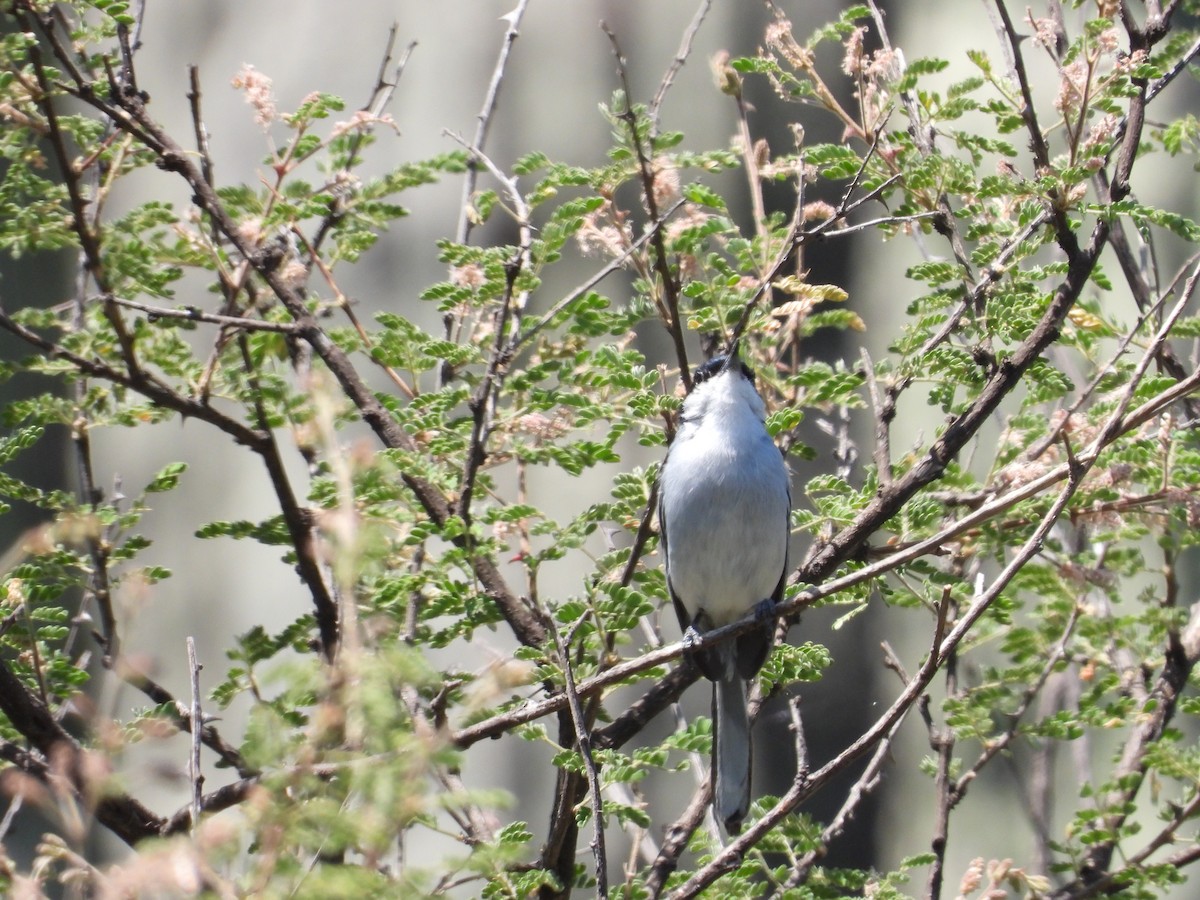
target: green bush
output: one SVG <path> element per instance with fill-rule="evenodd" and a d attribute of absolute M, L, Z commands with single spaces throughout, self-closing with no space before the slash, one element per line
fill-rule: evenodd
<path fill-rule="evenodd" d="M 582 168 L 531 150 L 506 171 L 478 144 L 360 177 L 363 153 L 393 125 L 385 109 L 400 71 L 390 47 L 374 97 L 359 111 L 322 92 L 281 113 L 266 78 L 249 65 L 236 78 L 258 124 L 273 136 L 265 183 L 217 184 L 196 93 L 193 134 L 169 134 L 152 108 L 188 99 L 147 95 L 138 80 L 129 3 L 12 0 L 0 45 L 0 249 L 11 258 L 71 251 L 83 274 L 66 304 L 40 309 L 4 292 L 0 324 L 26 351 L 0 368 L 27 393 L 4 404 L 0 451 L 0 509 L 38 508 L 45 523 L 4 556 L 0 576 L 0 783 L 10 810 L 29 803 L 53 823 L 30 864 L 0 859 L 4 890 L 30 897 L 60 881 L 85 895 L 564 896 L 574 890 L 630 896 L 860 896 L 959 895 L 1158 896 L 1188 876 L 1200 803 L 1200 756 L 1195 747 L 1200 619 L 1180 574 L 1200 521 L 1195 223 L 1184 212 L 1139 201 L 1133 178 L 1168 157 L 1198 157 L 1196 117 L 1171 115 L 1161 102 L 1194 76 L 1200 3 L 1081 3 L 1021 22 L 998 0 L 996 46 L 904 60 L 874 5 L 854 6 L 807 38 L 779 10 L 756 57 L 715 59 L 714 111 L 729 103 L 741 127 L 735 145 L 697 153 L 660 125 L 660 103 L 632 97 L 623 77 L 603 109 L 613 136 L 603 165 Z M 690 718 L 661 741 L 645 731 L 698 677 L 657 625 L 667 605 L 653 518 L 656 470 L 622 462 L 632 447 L 662 454 L 692 365 L 738 336 L 770 410 L 769 429 L 793 461 L 813 460 L 821 473 L 793 486 L 797 540 L 783 621 L 814 605 L 886 606 L 927 637 L 919 659 L 886 658 L 902 680 L 878 718 L 828 761 L 806 759 L 799 703 L 792 703 L 798 764 L 790 790 L 757 801 L 745 833 L 728 841 L 706 822 L 707 788 L 693 774 L 712 742 L 707 718 Z M 98 488 L 89 437 L 103 431 L 134 442 L 145 425 L 188 419 L 258 461 L 278 503 L 267 519 L 204 523 L 195 538 L 279 547 L 312 602 L 286 629 L 242 634 L 214 689 L 182 701 L 125 656 L 113 597 L 171 576 L 141 556 L 154 536 L 142 517 L 191 473 L 178 463 L 118 496 Z M 954 812 L 981 773 L 1020 749 L 1049 758 L 1065 743 L 1086 742 L 1092 765 L 1055 798 L 1066 828 L 1033 833 L 1029 861 L 995 859 L 989 835 L 953 831 Z M 460 229 L 436 247 L 448 277 L 368 321 L 337 283 L 405 210 L 404 195 L 443 178 L 468 182 Z M 928 733 L 927 833 L 907 839 L 902 863 L 860 870 L 825 864 L 826 852 L 890 769 L 892 741 L 905 720 Z M 805 255 L 867 231 L 925 254 L 870 299 L 808 280 Z M 128 744 L 177 729 L 193 733 L 192 801 L 171 815 L 154 814 L 121 775 L 119 755 Z M 511 754 L 545 749 L 549 822 L 517 822 L 479 757 L 483 741 L 499 738 Z M 780 643 L 758 680 L 756 699 L 791 698 L 831 662 L 823 645 Z M 69 489 L 41 489 L 12 475 L 12 461 L 67 433 L 80 479 Z M 609 495 L 556 522 L 528 482 L 563 484 L 591 469 L 611 480 Z M 794 146 L 781 151 L 758 139 L 745 88 L 768 84 L 794 113 Z M 133 174 L 186 185 L 185 206 L 155 200 L 111 217 L 104 202 Z M 146 694 L 143 710 L 113 722 L 80 700 L 114 678 Z M 912 445 L 892 446 L 898 411 L 930 407 L 939 417 Z M 118 867 L 88 856 L 92 822 L 133 849 Z M 542 590 L 538 573 L 564 559 L 582 572 L 570 597 Z M 593 277 L 566 294 L 545 287 L 548 270 L 586 260 Z M 836 121 L 841 143 L 807 143 L 800 112 Z M 468 648 L 483 629 L 507 637 L 514 650 L 489 662 Z M 238 700 L 253 710 L 242 735 L 209 717 Z M 820 822 L 804 806 L 818 792 L 838 790 L 839 813 Z M 650 805 L 642 783 L 653 777 L 692 801 Z M 980 857 L 965 873 L 945 871 L 948 841 Z M 476 225 L 503 219 L 512 243 L 478 243 Z M 749 186 L 749 222 L 726 190 L 731 169 Z M 813 359 L 815 342 L 850 349 L 842 362 Z M 452 850 L 427 856 L 404 848 L 432 836 Z M 1048 800 L 1024 800 L 1035 826 Z M 1056 76 L 1030 76 L 1034 56 Z"/>

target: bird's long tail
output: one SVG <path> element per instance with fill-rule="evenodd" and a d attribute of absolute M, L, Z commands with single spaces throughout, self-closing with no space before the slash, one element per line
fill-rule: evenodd
<path fill-rule="evenodd" d="M 714 782 L 713 791 L 713 807 L 716 817 L 730 834 L 737 834 L 748 811 L 750 795 L 751 759 L 751 737 L 747 706 L 745 681 L 736 675 L 728 674 L 713 683 L 713 714 L 714 728 L 712 769 Z"/>

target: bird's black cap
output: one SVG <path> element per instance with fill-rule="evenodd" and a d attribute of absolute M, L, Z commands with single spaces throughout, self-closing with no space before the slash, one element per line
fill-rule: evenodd
<path fill-rule="evenodd" d="M 734 366 L 738 367 L 745 378 L 753 383 L 754 377 L 752 370 L 740 359 L 735 350 L 734 354 L 716 356 L 697 367 L 693 375 L 693 388 L 702 383 Z"/>

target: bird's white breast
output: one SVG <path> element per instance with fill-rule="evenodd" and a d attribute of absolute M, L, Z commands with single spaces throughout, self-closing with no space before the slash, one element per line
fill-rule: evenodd
<path fill-rule="evenodd" d="M 788 475 L 784 461 L 762 424 L 762 404 L 749 381 L 735 374 L 722 374 L 689 397 L 679 432 L 671 447 L 662 480 L 663 510 L 669 554 L 668 573 L 674 591 L 691 616 L 704 609 L 716 627 L 735 620 L 772 595 L 786 564 L 788 528 Z"/>

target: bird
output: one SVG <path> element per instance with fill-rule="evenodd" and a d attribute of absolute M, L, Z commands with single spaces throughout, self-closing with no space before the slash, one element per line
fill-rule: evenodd
<path fill-rule="evenodd" d="M 791 507 L 790 482 L 786 461 L 765 427 L 765 406 L 755 386 L 753 372 L 739 357 L 736 342 L 728 354 L 714 357 L 698 367 L 680 413 L 677 430 L 660 469 L 658 519 L 667 586 L 687 646 L 694 645 L 703 634 L 756 612 L 761 626 L 728 640 L 690 650 L 702 674 L 713 683 L 712 803 L 715 817 L 730 835 L 738 834 L 749 809 L 752 754 L 747 698 L 749 686 L 771 651 L 775 605 L 782 600 L 786 580 Z"/>

